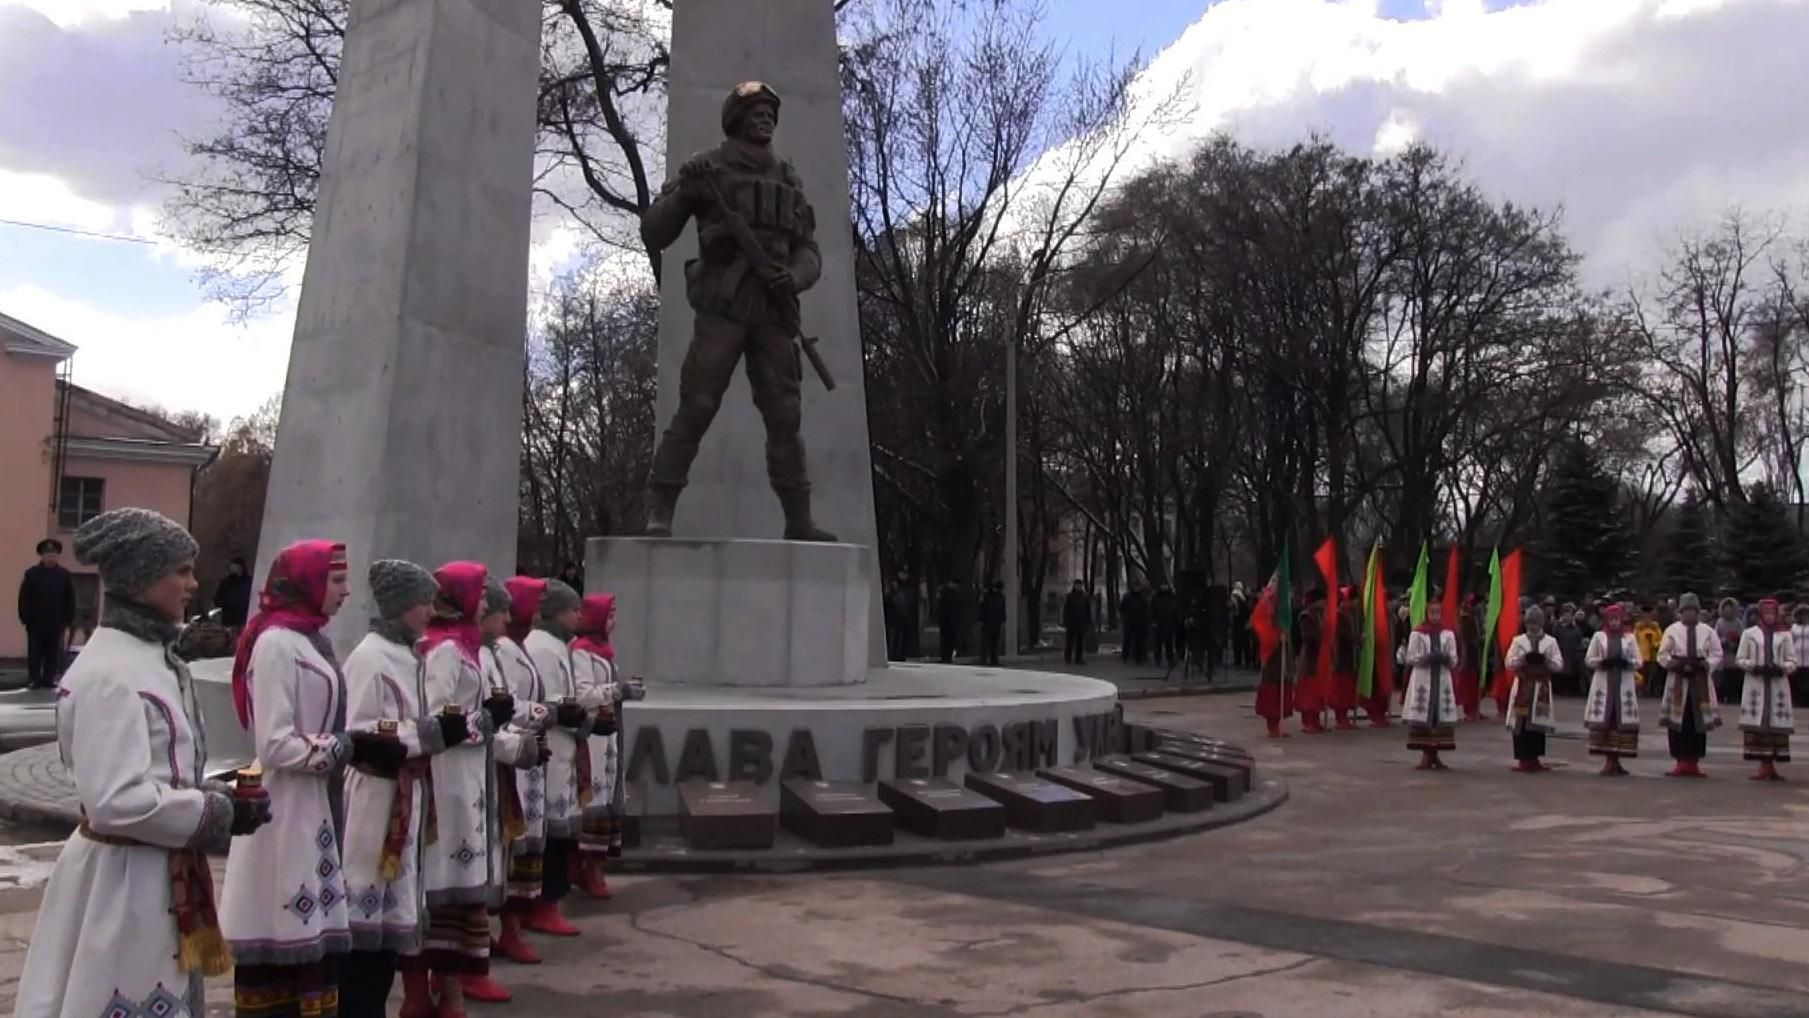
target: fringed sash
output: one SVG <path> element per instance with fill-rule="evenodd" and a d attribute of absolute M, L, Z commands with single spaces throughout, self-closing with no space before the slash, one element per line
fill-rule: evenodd
<path fill-rule="evenodd" d="M 233 959 L 220 927 L 215 903 L 212 874 L 204 853 L 191 849 L 167 849 L 130 838 L 107 835 L 94 831 L 84 814 L 78 827 L 80 835 L 101 844 L 131 847 L 152 847 L 167 851 L 172 906 L 171 911 L 176 923 L 179 945 L 177 960 L 181 970 L 211 976 L 222 975 L 233 969 Z"/>
<path fill-rule="evenodd" d="M 576 741 L 576 749 L 574 761 L 578 801 L 581 807 L 588 807 L 593 799 L 592 786 L 592 761 L 587 737 L 579 736 Z"/>
<path fill-rule="evenodd" d="M 497 779 L 500 832 L 503 844 L 511 844 L 526 834 L 527 826 L 519 792 L 515 770 L 512 766 L 497 765 Z"/>
<path fill-rule="evenodd" d="M 425 813 L 421 838 L 424 844 L 433 844 L 437 839 L 437 814 L 431 783 L 429 759 L 422 757 L 406 761 L 395 779 L 395 792 L 392 802 L 379 862 L 379 876 L 386 881 L 394 881 L 403 873 L 404 854 L 412 821 L 416 788 L 423 788 L 425 792 Z"/>

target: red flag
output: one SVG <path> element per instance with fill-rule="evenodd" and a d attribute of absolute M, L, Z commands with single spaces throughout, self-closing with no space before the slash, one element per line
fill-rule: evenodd
<path fill-rule="evenodd" d="M 1392 695 L 1395 679 L 1394 643 L 1392 637 L 1393 615 L 1390 611 L 1381 562 L 1376 563 L 1373 600 L 1376 652 L 1374 660 L 1374 676 L 1371 695 L 1385 701 Z"/>
<path fill-rule="evenodd" d="M 1339 600 L 1337 557 L 1335 538 L 1329 536 L 1313 556 L 1327 590 L 1320 636 L 1319 656 L 1316 671 L 1316 678 L 1329 695 L 1334 645 L 1336 641 Z"/>
<path fill-rule="evenodd" d="M 1288 549 L 1285 542 L 1274 573 L 1259 596 L 1259 600 L 1253 611 L 1250 624 L 1258 639 L 1260 662 L 1265 666 L 1291 630 L 1291 620 L 1285 613 L 1291 610 L 1289 584 L 1290 573 Z"/>
<path fill-rule="evenodd" d="M 1501 610 L 1497 620 L 1493 654 L 1498 662 L 1505 658 L 1506 650 L 1519 631 L 1522 619 L 1520 606 L 1522 557 L 1520 549 L 1515 549 L 1502 561 L 1501 580 Z M 1503 665 L 1498 671 L 1490 692 L 1501 711 L 1505 713 L 1512 686 L 1512 676 Z"/>
<path fill-rule="evenodd" d="M 1460 564 L 1458 547 L 1454 542 L 1449 549 L 1445 583 L 1441 602 L 1445 626 L 1456 629 L 1459 608 Z"/>

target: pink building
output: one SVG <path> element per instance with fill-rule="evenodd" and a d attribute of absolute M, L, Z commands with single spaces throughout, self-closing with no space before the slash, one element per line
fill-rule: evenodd
<path fill-rule="evenodd" d="M 195 472 L 212 460 L 216 450 L 202 443 L 201 436 L 172 425 L 157 416 L 74 385 L 69 377 L 76 346 L 0 313 L 0 479 L 0 576 L 6 580 L 8 604 L 0 629 L 0 659 L 20 659 L 25 654 L 25 636 L 11 602 L 21 573 L 36 561 L 35 545 L 46 536 L 60 538 L 65 545 L 64 565 L 76 574 L 80 616 L 91 624 L 98 608 L 98 582 L 91 569 L 75 564 L 70 546 L 73 529 L 102 511 L 123 506 L 149 507 L 186 524 L 189 518 Z"/>

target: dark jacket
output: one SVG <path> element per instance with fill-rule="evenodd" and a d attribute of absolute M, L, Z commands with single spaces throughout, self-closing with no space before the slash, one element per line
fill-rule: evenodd
<path fill-rule="evenodd" d="M 1141 591 L 1132 591 L 1122 596 L 1120 604 L 1120 615 L 1124 625 L 1128 627 L 1139 627 L 1146 624 L 1148 616 L 1148 602 Z"/>
<path fill-rule="evenodd" d="M 222 623 L 231 628 L 242 628 L 247 622 L 252 581 L 249 575 L 234 576 L 229 574 L 220 580 L 214 594 L 213 605 L 222 612 Z"/>
<path fill-rule="evenodd" d="M 1151 601 L 1151 611 L 1155 625 L 1162 628 L 1174 628 L 1180 626 L 1182 605 L 1178 596 L 1171 590 L 1161 590 L 1156 593 Z"/>
<path fill-rule="evenodd" d="M 938 612 L 939 624 L 941 628 L 951 630 L 960 628 L 962 617 L 962 590 L 956 585 L 950 584 L 943 587 L 939 595 Z"/>
<path fill-rule="evenodd" d="M 984 626 L 1002 626 L 1006 621 L 1006 600 L 1003 592 L 989 588 L 981 597 L 979 612 L 979 620 Z"/>
<path fill-rule="evenodd" d="M 1558 623 L 1553 632 L 1565 665 L 1564 673 L 1572 675 L 1581 674 L 1584 670 L 1584 663 L 1589 637 L 1582 626 L 1573 621 L 1567 624 L 1562 622 Z"/>
<path fill-rule="evenodd" d="M 1071 591 L 1064 602 L 1063 615 L 1063 626 L 1068 629 L 1088 629 L 1092 622 L 1092 599 L 1085 591 Z"/>
<path fill-rule="evenodd" d="M 60 565 L 48 567 L 38 563 L 25 571 L 19 590 L 18 605 L 18 617 L 27 631 L 46 632 L 66 629 L 74 624 L 76 617 L 76 596 L 72 575 Z"/>

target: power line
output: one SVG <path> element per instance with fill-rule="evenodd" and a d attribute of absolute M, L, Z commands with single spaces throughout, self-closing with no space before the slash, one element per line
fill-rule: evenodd
<path fill-rule="evenodd" d="M 87 237 L 150 245 L 154 245 L 156 240 L 133 236 L 84 230 L 75 228 L 0 218 L 0 224 Z"/>

